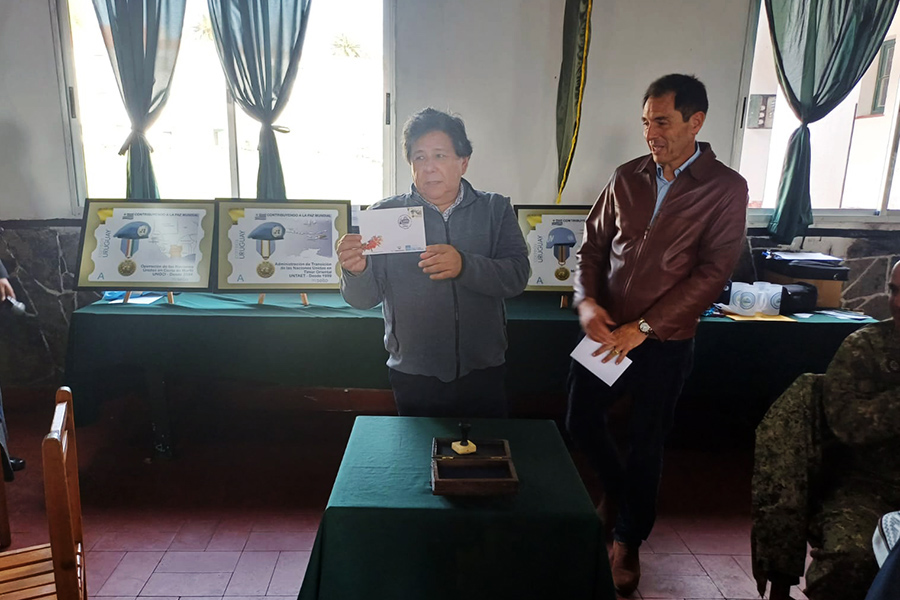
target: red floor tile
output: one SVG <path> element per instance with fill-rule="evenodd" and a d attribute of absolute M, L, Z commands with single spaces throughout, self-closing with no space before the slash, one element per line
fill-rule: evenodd
<path fill-rule="evenodd" d="M 286 532 L 276 532 L 272 531 L 256 532 L 250 532 L 244 551 L 278 551 L 282 550 L 293 551 L 308 551 L 312 549 L 316 534 L 316 531 Z"/>
<path fill-rule="evenodd" d="M 747 575 L 735 559 L 731 556 L 713 555 L 698 555 L 697 558 L 711 579 L 724 597 L 731 599 L 753 599 L 759 597 L 754 580 Z"/>
<path fill-rule="evenodd" d="M 129 529 L 131 530 L 109 532 L 102 534 L 93 546 L 91 550 L 102 551 L 116 550 L 131 551 L 166 551 L 175 537 L 175 533 L 142 528 Z"/>
<path fill-rule="evenodd" d="M 646 542 L 641 546 L 642 552 L 646 551 L 654 553 L 675 554 L 689 554 L 690 551 L 676 531 L 670 526 L 663 523 L 658 523 L 654 528 Z M 645 550 L 644 546 L 648 547 Z"/>
<path fill-rule="evenodd" d="M 99 596 L 137 596 L 142 590 L 163 556 L 163 552 L 127 552 L 107 579 L 103 586 L 93 594 Z M 87 562 L 85 567 L 90 568 Z"/>
<path fill-rule="evenodd" d="M 147 582 L 139 596 L 172 596 L 176 597 L 191 596 L 219 596 L 223 595 L 232 573 L 154 573 Z"/>
<path fill-rule="evenodd" d="M 266 596 L 278 559 L 279 552 L 243 552 L 224 595 L 231 596 Z"/>
<path fill-rule="evenodd" d="M 104 552 L 94 552 L 88 551 L 85 559 L 87 578 L 87 588 L 90 596 L 94 595 L 97 590 L 100 590 L 125 555 L 125 553 L 120 551 Z"/>
<path fill-rule="evenodd" d="M 197 521 L 197 522 L 186 522 L 176 534 L 171 545 L 169 547 L 169 551 L 175 551 L 206 550 L 212 538 L 219 521 Z"/>
<path fill-rule="evenodd" d="M 310 552 L 280 552 L 268 590 L 267 596 L 282 595 L 296 597 L 299 592 L 304 574 L 310 557 Z"/>
<path fill-rule="evenodd" d="M 232 573 L 235 569 L 241 554 L 237 552 L 175 552 L 169 551 L 164 556 L 155 570 L 155 573 L 208 573 L 221 572 Z"/>
<path fill-rule="evenodd" d="M 718 589 L 708 576 L 673 575 L 667 574 L 649 574 L 642 576 L 639 587 L 642 598 L 649 599 L 676 599 L 723 598 Z"/>
<path fill-rule="evenodd" d="M 246 531 L 223 530 L 219 529 L 213 535 L 206 548 L 207 551 L 242 551 L 246 545 L 250 532 Z"/>
<path fill-rule="evenodd" d="M 691 531 L 680 531 L 679 535 L 692 554 L 717 554 L 730 556 L 735 555 L 749 555 L 751 551 L 749 534 L 745 535 L 727 533 L 723 534 L 715 533 L 695 533 Z"/>
<path fill-rule="evenodd" d="M 702 576 L 707 574 L 701 566 L 697 559 L 692 554 L 663 554 L 655 553 L 653 554 L 641 553 L 640 558 L 641 570 L 643 574 L 669 574 Z"/>

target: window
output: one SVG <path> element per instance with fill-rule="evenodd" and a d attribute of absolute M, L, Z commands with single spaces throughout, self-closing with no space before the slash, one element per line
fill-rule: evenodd
<path fill-rule="evenodd" d="M 812 145 L 811 199 L 817 222 L 823 221 L 820 217 L 838 209 L 841 219 L 886 217 L 891 210 L 900 210 L 900 187 L 888 185 L 894 174 L 892 154 L 897 140 L 898 87 L 897 67 L 892 60 L 896 35 L 900 29 L 900 17 L 896 17 L 890 26 L 880 53 L 856 88 L 826 117 L 810 125 Z M 761 3 L 751 70 L 746 113 L 740 139 L 740 161 L 738 169 L 747 180 L 750 189 L 751 209 L 771 209 L 775 207 L 785 153 L 790 136 L 800 124 L 790 107 L 778 82 L 771 39 L 764 7 Z M 775 94 L 771 128 L 749 126 L 759 120 L 759 102 L 753 108 L 748 100 Z"/>
<path fill-rule="evenodd" d="M 310 14 L 299 70 L 287 106 L 275 123 L 289 128 L 289 133 L 276 133 L 288 199 L 347 199 L 366 205 L 382 197 L 384 176 L 383 141 L 384 72 L 383 51 L 383 9 L 381 3 L 370 0 L 348 0 L 344 2 L 318 2 Z M 151 158 L 162 198 L 201 199 L 256 196 L 259 125 L 231 100 L 214 43 L 206 1 L 188 0 L 181 42 L 168 102 L 146 135 L 153 150 Z M 125 195 L 126 160 L 117 154 L 131 129 L 102 39 L 91 0 L 68 0 L 68 10 L 86 180 L 87 196 L 113 198 Z"/>
<path fill-rule="evenodd" d="M 872 114 L 884 114 L 888 91 L 888 87 L 892 65 L 892 61 L 894 52 L 895 40 L 891 39 L 884 42 L 879 53 L 877 71 L 877 79 L 873 96 L 872 109 Z"/>

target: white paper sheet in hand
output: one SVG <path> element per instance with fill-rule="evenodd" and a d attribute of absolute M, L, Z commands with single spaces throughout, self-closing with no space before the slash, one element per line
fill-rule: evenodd
<path fill-rule="evenodd" d="M 359 212 L 359 228 L 363 243 L 363 255 L 414 252 L 421 252 L 425 250 L 426 242 L 425 235 L 423 207 L 415 206 L 383 209 L 367 210 Z"/>
<path fill-rule="evenodd" d="M 596 357 L 591 354 L 603 345 L 585 336 L 570 354 L 570 356 L 611 387 L 632 362 L 628 357 L 625 357 L 620 364 L 616 364 L 616 360 L 614 359 L 606 363 L 600 362 L 608 353 L 596 356 Z"/>

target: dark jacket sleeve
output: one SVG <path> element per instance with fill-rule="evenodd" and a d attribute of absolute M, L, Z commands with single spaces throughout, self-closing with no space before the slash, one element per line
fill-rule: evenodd
<path fill-rule="evenodd" d="M 2 262 L 0 262 L 0 278 L 8 278 L 8 272 Z"/>
<path fill-rule="evenodd" d="M 574 307 L 586 298 L 596 299 L 599 287 L 608 273 L 610 247 L 615 231 L 616 210 L 612 191 L 618 170 L 612 177 L 594 204 L 585 222 L 582 247 L 577 253 L 578 271 L 573 283 L 574 289 Z"/>
<path fill-rule="evenodd" d="M 526 244 L 509 200 L 504 198 L 502 204 L 502 212 L 499 229 L 495 234 L 492 256 L 487 256 L 466 252 L 460 252 L 463 259 L 463 269 L 457 280 L 462 285 L 471 290 L 491 297 L 508 298 L 519 295 L 527 285 L 529 273 L 528 253 Z"/>
<path fill-rule="evenodd" d="M 355 308 L 362 309 L 370 309 L 381 303 L 384 297 L 384 256 L 369 255 L 367 265 L 364 271 L 356 275 L 352 275 L 349 271 L 343 270 L 340 285 L 340 291 L 344 301 Z"/>

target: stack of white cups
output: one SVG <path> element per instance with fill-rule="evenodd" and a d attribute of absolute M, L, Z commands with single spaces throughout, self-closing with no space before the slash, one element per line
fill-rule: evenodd
<path fill-rule="evenodd" d="M 750 316 L 760 313 L 764 315 L 779 315 L 783 286 L 767 282 L 758 281 L 752 284 L 740 282 L 733 283 L 729 308 L 735 313 L 742 315 Z"/>

